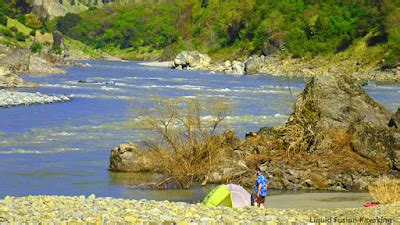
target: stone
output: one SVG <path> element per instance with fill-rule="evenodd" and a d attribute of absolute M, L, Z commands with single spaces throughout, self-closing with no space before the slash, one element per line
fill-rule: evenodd
<path fill-rule="evenodd" d="M 64 39 L 63 34 L 59 31 L 55 31 L 53 34 L 53 42 L 54 46 L 58 47 L 59 48 L 63 49 L 65 48 L 64 43 Z"/>
<path fill-rule="evenodd" d="M 146 158 L 137 145 L 131 144 L 122 144 L 117 147 L 111 150 L 109 170 L 115 171 L 126 172 L 144 172 L 150 170 L 151 166 L 150 160 Z"/>
<path fill-rule="evenodd" d="M 295 111 L 289 118 L 288 123 L 284 126 L 290 130 L 290 127 L 302 127 L 300 133 L 305 139 L 303 146 L 298 145 L 296 146 L 292 145 L 292 148 L 310 152 L 334 149 L 335 147 L 342 148 L 347 146 L 357 153 L 376 162 L 385 161 L 393 165 L 396 160 L 393 153 L 400 148 L 393 131 L 388 128 L 388 123 L 390 119 L 391 113 L 378 103 L 373 100 L 351 77 L 326 75 L 312 78 L 298 99 L 295 105 Z M 288 146 L 299 137 L 293 132 L 282 134 Z M 343 138 L 347 138 L 350 140 L 338 140 L 336 137 L 340 134 Z M 342 141 L 346 143 L 339 143 Z"/>
<path fill-rule="evenodd" d="M 37 74 L 66 74 L 66 71 L 55 67 L 56 66 L 73 66 L 75 65 L 73 61 L 65 59 L 63 56 L 58 56 L 44 50 L 41 54 L 33 54 L 30 49 L 26 48 L 18 47 L 12 48 L 0 48 L 0 53 L 4 53 L 7 57 L 0 57 L 0 64 L 10 69 L 11 73 Z"/>
<path fill-rule="evenodd" d="M 28 82 L 24 80 L 18 76 L 14 74 L 6 67 L 1 67 L 0 65 L 0 88 L 16 88 L 14 87 L 22 88 L 22 87 L 26 88 L 37 87 L 37 85 L 33 83 Z"/>
<path fill-rule="evenodd" d="M 260 57 L 255 55 L 251 56 L 244 62 L 245 73 L 251 75 L 251 74 L 255 74 L 259 73 L 261 67 L 265 61 L 265 57 L 264 56 Z"/>
<path fill-rule="evenodd" d="M 238 61 L 234 61 L 232 62 L 232 66 L 231 70 L 225 72 L 228 74 L 239 75 L 244 75 L 245 73 L 244 68 L 244 66 L 243 62 Z"/>
<path fill-rule="evenodd" d="M 203 54 L 197 51 L 183 51 L 177 55 L 174 60 L 174 68 L 182 66 L 181 67 L 184 69 L 197 69 L 204 70 L 208 69 L 211 65 L 211 59 L 207 54 Z"/>
<path fill-rule="evenodd" d="M 44 59 L 40 57 L 35 55 L 31 55 L 30 58 L 30 62 L 28 66 L 29 73 L 34 74 L 39 74 L 43 75 L 48 74 L 67 74 L 67 71 L 60 69 L 56 67 L 50 66 L 48 62 Z"/>

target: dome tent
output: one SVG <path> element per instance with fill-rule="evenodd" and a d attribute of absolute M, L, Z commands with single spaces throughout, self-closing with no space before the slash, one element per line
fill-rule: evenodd
<path fill-rule="evenodd" d="M 220 185 L 213 189 L 205 198 L 202 202 L 204 205 L 209 206 L 220 206 L 233 207 L 231 208 L 238 207 L 242 207 L 251 206 L 251 197 L 250 193 L 245 190 L 244 188 L 239 185 L 233 184 L 229 184 L 227 185 Z"/>

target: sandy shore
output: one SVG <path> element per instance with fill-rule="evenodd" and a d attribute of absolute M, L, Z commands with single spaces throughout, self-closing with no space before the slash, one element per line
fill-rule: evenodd
<path fill-rule="evenodd" d="M 326 209 L 339 208 L 362 208 L 365 203 L 373 201 L 373 200 L 368 193 L 341 192 L 328 192 L 324 193 L 294 193 L 278 195 L 271 195 L 266 198 L 266 207 L 273 208 L 298 209 L 315 209 L 322 208 Z"/>
<path fill-rule="evenodd" d="M 171 67 L 173 65 L 173 61 L 169 61 L 159 62 L 156 61 L 152 62 L 143 62 L 138 64 L 140 65 L 154 67 Z"/>
<path fill-rule="evenodd" d="M 26 197 L 7 197 L 0 201 L 0 222 L 17 223 L 33 222 L 54 223 L 68 222 L 75 223 L 118 223 L 159 222 L 177 222 L 178 224 L 197 223 L 207 224 L 212 223 L 265 223 L 272 224 L 298 222 L 309 223 L 330 223 L 381 223 L 395 224 L 399 220 L 400 203 L 367 208 L 310 209 L 290 209 L 256 208 L 251 207 L 243 208 L 209 207 L 199 204 L 190 204 L 178 202 L 158 201 L 117 199 L 109 198 L 96 198 L 92 196 L 87 197 L 83 196 L 72 197 L 56 196 L 30 196 Z"/>

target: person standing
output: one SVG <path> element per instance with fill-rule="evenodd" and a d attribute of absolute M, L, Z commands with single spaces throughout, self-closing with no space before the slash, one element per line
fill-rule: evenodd
<path fill-rule="evenodd" d="M 254 187 L 255 196 L 254 199 L 255 200 L 254 204 L 255 206 L 255 202 L 259 208 L 260 206 L 260 205 L 265 203 L 265 198 L 268 192 L 267 189 L 267 185 L 268 181 L 266 177 L 262 173 L 260 168 L 258 167 L 257 166 L 255 173 L 256 171 L 257 180 Z"/>

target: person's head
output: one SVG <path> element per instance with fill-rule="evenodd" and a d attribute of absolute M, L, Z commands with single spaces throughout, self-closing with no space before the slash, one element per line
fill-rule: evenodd
<path fill-rule="evenodd" d="M 256 174 L 257 175 L 261 174 L 261 169 L 258 167 L 257 166 L 255 170 Z"/>

